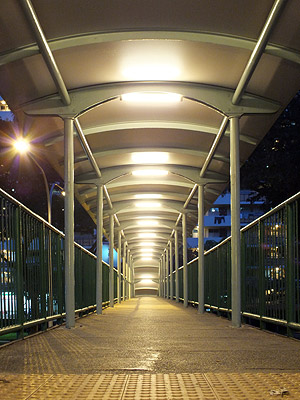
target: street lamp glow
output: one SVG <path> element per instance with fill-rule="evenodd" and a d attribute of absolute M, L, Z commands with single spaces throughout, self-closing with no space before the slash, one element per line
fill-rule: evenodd
<path fill-rule="evenodd" d="M 30 148 L 30 144 L 29 143 L 26 139 L 22 138 L 18 138 L 14 143 L 14 147 L 20 154 L 24 154 L 28 152 Z"/>
<path fill-rule="evenodd" d="M 162 194 L 154 194 L 148 193 L 150 194 L 145 193 L 147 194 L 136 194 L 135 197 L 137 199 L 158 199 L 162 198 Z"/>
<path fill-rule="evenodd" d="M 131 102 L 139 104 L 141 104 L 145 103 L 157 105 L 159 102 L 159 105 L 163 104 L 178 103 L 182 100 L 182 96 L 181 95 L 176 93 L 154 92 L 134 92 L 132 93 L 128 93 L 121 95 L 121 99 L 122 101 Z"/>
<path fill-rule="evenodd" d="M 146 164 L 152 163 L 153 164 L 157 163 L 158 164 L 162 164 L 167 162 L 169 158 L 169 157 L 168 153 L 164 152 L 135 152 L 137 153 L 133 153 L 131 157 L 133 162 L 135 163 Z"/>
<path fill-rule="evenodd" d="M 139 202 L 135 203 L 135 206 L 141 208 L 156 208 L 161 207 L 161 203 L 157 202 Z"/>
<path fill-rule="evenodd" d="M 143 170 L 138 170 L 132 171 L 132 175 L 135 176 L 164 176 L 168 175 L 168 171 L 167 170 L 153 169 L 147 169 Z"/>

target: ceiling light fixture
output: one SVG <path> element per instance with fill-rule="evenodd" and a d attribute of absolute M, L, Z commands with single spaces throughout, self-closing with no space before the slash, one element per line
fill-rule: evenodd
<path fill-rule="evenodd" d="M 156 226 L 158 225 L 158 221 L 152 220 L 141 220 L 137 222 L 139 224 L 137 225 L 144 226 Z"/>
<path fill-rule="evenodd" d="M 149 242 L 145 241 L 147 242 L 140 242 L 139 245 L 141 246 L 148 247 L 155 246 L 155 243 L 153 242 Z"/>
<path fill-rule="evenodd" d="M 150 194 L 136 194 L 135 197 L 137 199 L 158 199 L 162 198 L 162 195 L 160 194 L 154 194 L 148 193 Z"/>
<path fill-rule="evenodd" d="M 143 284 L 152 284 L 153 282 L 153 280 L 151 279 L 141 279 L 140 283 Z"/>
<path fill-rule="evenodd" d="M 141 238 L 153 238 L 157 237 L 156 233 L 148 232 L 142 232 L 137 235 Z"/>
<path fill-rule="evenodd" d="M 132 93 L 128 93 L 121 95 L 121 101 L 131 102 L 139 104 L 147 103 L 155 105 L 169 104 L 172 103 L 178 103 L 183 100 L 181 95 L 176 93 L 156 92 L 134 92 Z"/>

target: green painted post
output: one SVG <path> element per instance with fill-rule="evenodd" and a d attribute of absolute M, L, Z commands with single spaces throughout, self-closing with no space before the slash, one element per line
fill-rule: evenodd
<path fill-rule="evenodd" d="M 297 202 L 286 205 L 287 227 L 287 254 L 286 277 L 286 310 L 287 322 L 295 322 L 295 258 L 295 236 L 296 228 L 295 224 L 297 212 Z M 287 335 L 293 337 L 293 332 L 291 328 L 287 327 Z"/>
<path fill-rule="evenodd" d="M 258 243 L 259 247 L 259 311 L 260 317 L 265 316 L 265 276 L 264 243 L 264 225 L 262 220 L 259 220 L 259 239 Z M 266 326 L 265 322 L 263 322 L 260 318 L 260 328 L 264 330 Z"/>
<path fill-rule="evenodd" d="M 244 232 L 241 232 L 241 312 L 245 311 L 246 299 L 246 265 L 245 261 L 246 257 L 245 255 L 246 251 L 245 234 Z M 243 316 L 242 318 L 242 322 L 243 320 Z"/>
<path fill-rule="evenodd" d="M 57 294 L 58 310 L 58 314 L 62 314 L 64 310 L 63 304 L 64 298 L 64 291 L 63 276 L 63 272 L 62 251 L 62 240 L 61 236 L 57 234 L 56 237 L 56 252 L 57 280 Z M 61 323 L 63 319 L 61 319 L 57 322 Z"/>
<path fill-rule="evenodd" d="M 78 309 L 83 308 L 83 267 L 82 252 L 78 250 L 77 246 L 76 248 L 75 246 L 75 301 L 76 299 L 75 305 L 75 309 Z"/>
<path fill-rule="evenodd" d="M 41 309 L 41 313 L 40 317 L 45 318 L 47 317 L 47 304 L 46 300 L 48 283 L 47 280 L 48 275 L 47 260 L 47 253 L 45 248 L 46 244 L 45 235 L 45 227 L 44 223 L 36 225 L 39 231 L 39 247 L 38 247 L 40 266 L 39 264 L 40 270 L 40 279 L 39 286 L 40 284 Z M 47 327 L 47 323 L 43 323 L 42 328 L 44 331 Z"/>
<path fill-rule="evenodd" d="M 23 301 L 24 295 L 23 284 L 24 286 L 23 278 L 23 274 L 22 251 L 22 246 L 21 223 L 21 212 L 20 207 L 16 207 L 14 215 L 15 241 L 15 250 L 16 272 L 16 290 L 17 312 L 17 316 L 16 320 L 18 324 L 22 325 L 21 329 L 17 334 L 18 338 L 24 338 L 24 331 L 23 327 L 24 319 L 24 310 Z"/>
<path fill-rule="evenodd" d="M 223 275 L 222 266 L 221 254 L 222 256 L 221 249 L 219 248 L 215 251 L 216 255 L 216 265 L 215 263 L 216 272 L 215 276 L 217 277 L 215 281 L 216 283 L 215 291 L 216 295 L 216 302 L 215 306 L 218 307 L 217 311 L 217 315 L 220 316 L 220 310 L 219 312 L 220 304 L 220 289 L 221 281 L 223 278 L 222 273 Z"/>
<path fill-rule="evenodd" d="M 226 246 L 226 256 L 227 274 L 227 301 L 228 303 L 227 308 L 230 309 L 231 307 L 231 242 L 229 241 L 227 241 Z M 231 315 L 229 311 L 228 314 L 228 319 L 231 319 Z"/>

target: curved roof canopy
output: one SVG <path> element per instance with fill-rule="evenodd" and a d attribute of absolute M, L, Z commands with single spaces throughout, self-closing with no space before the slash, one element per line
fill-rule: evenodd
<path fill-rule="evenodd" d="M 23 134 L 41 143 L 44 154 L 62 176 L 64 159 L 63 118 L 73 118 L 75 123 L 75 173 L 76 195 L 90 215 L 95 218 L 97 185 L 104 185 L 104 230 L 109 230 L 109 215 L 114 214 L 116 225 L 133 256 L 137 288 L 146 289 L 157 287 L 159 259 L 171 238 L 182 214 L 186 212 L 188 230 L 197 225 L 197 185 L 205 185 L 205 210 L 209 207 L 229 182 L 229 118 L 240 116 L 240 159 L 243 164 L 300 87 L 300 9 L 298 0 L 251 0 L 212 0 L 208 1 L 180 0 L 111 0 L 107 1 L 51 0 L 1 0 L 0 5 L 0 93 L 22 122 Z M 154 242 L 152 260 L 143 261 L 141 255 L 145 251 L 140 241 Z"/>

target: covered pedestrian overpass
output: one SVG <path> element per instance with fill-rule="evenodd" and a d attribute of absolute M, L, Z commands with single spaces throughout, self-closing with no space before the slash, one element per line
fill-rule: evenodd
<path fill-rule="evenodd" d="M 97 252 L 101 256 L 103 233 L 110 241 L 110 269 L 98 256 L 92 277 L 94 297 L 86 307 L 96 304 L 97 313 L 102 314 L 104 285 L 110 307 L 117 301 L 143 293 L 154 293 L 188 304 L 193 290 L 193 302 L 201 313 L 205 311 L 204 214 L 226 187 L 230 184 L 232 238 L 227 253 L 229 285 L 227 306 L 231 313 L 232 324 L 238 328 L 241 324 L 242 277 L 241 271 L 240 194 L 239 170 L 300 87 L 300 8 L 297 0 L 259 0 L 197 1 L 188 0 L 134 1 L 22 0 L 2 0 L 0 4 L 1 37 L 0 48 L 0 93 L 17 117 L 16 139 L 22 138 L 31 143 L 32 158 L 46 157 L 65 181 L 65 236 L 62 248 L 64 268 L 58 277 L 65 282 L 65 301 L 59 312 L 65 313 L 67 328 L 73 328 L 75 323 L 75 292 L 86 275 L 85 269 L 76 274 L 74 238 L 74 195 L 97 224 Z M 193 275 L 187 263 L 187 236 L 197 224 L 199 228 L 198 241 L 199 252 Z M 53 278 L 57 272 L 49 271 L 45 290 L 46 318 L 51 318 L 54 311 Z M 113 270 L 113 247 L 118 251 L 118 268 Z M 182 246 L 182 266 L 179 262 L 179 246 Z M 260 294 L 264 296 L 264 289 L 260 287 Z M 52 230 L 45 222 L 46 230 Z"/>

